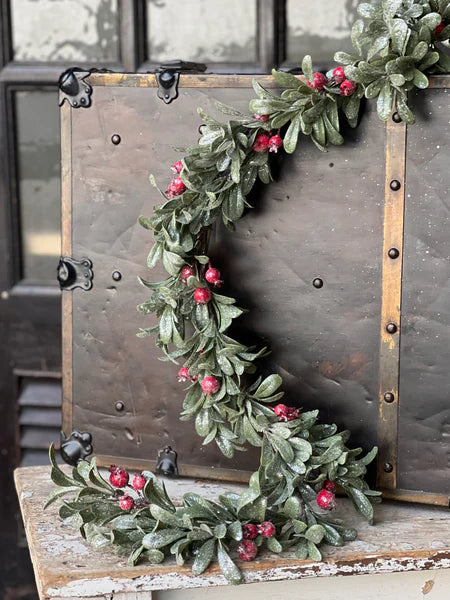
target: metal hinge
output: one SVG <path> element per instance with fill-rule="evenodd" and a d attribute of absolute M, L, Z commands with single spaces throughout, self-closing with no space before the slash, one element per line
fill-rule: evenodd
<path fill-rule="evenodd" d="M 70 257 L 61 257 L 57 269 L 57 277 L 61 290 L 72 290 L 78 287 L 86 291 L 90 290 L 93 286 L 93 264 L 91 260 L 87 258 L 83 258 L 79 260 L 74 259 Z"/>
<path fill-rule="evenodd" d="M 203 72 L 208 68 L 204 63 L 187 62 L 179 60 L 164 62 L 155 72 L 156 79 L 158 86 L 158 90 L 157 95 L 167 104 L 168 104 L 178 97 L 178 86 L 180 73 L 199 73 Z"/>

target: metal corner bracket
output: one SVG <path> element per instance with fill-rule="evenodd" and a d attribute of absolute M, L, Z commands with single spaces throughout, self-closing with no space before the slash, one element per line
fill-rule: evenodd
<path fill-rule="evenodd" d="M 113 72 L 107 69 L 102 69 L 92 68 L 87 70 L 77 67 L 71 67 L 62 73 L 59 78 L 58 87 L 60 91 L 59 106 L 61 106 L 66 100 L 73 108 L 88 107 L 91 105 L 92 86 L 85 79 L 94 72 Z"/>
<path fill-rule="evenodd" d="M 93 450 L 92 443 L 92 435 L 88 432 L 80 432 L 75 430 L 67 437 L 62 430 L 61 433 L 61 444 L 60 453 L 63 460 L 69 465 L 76 466 L 81 461 L 87 459 L 85 458 L 91 454 Z"/>

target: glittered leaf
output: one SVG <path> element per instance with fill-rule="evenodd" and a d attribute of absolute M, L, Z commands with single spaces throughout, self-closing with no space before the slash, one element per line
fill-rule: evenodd
<path fill-rule="evenodd" d="M 198 550 L 193 563 L 192 568 L 192 573 L 195 575 L 199 575 L 204 572 L 214 558 L 216 543 L 216 539 L 210 539 L 205 542 Z"/>
<path fill-rule="evenodd" d="M 243 577 L 241 572 L 232 560 L 226 551 L 221 543 L 219 543 L 217 554 L 219 566 L 226 579 L 233 584 L 238 584 L 242 582 Z"/>

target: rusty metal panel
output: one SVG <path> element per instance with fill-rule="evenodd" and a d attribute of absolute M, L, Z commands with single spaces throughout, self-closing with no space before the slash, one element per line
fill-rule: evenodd
<path fill-rule="evenodd" d="M 418 123 L 408 128 L 407 145 L 404 250 L 402 308 L 402 334 L 400 364 L 400 402 L 398 452 L 398 487 L 446 494 L 450 492 L 450 274 L 450 214 L 448 138 L 449 134 L 450 96 L 448 89 L 432 89 L 413 95 L 410 100 Z"/>

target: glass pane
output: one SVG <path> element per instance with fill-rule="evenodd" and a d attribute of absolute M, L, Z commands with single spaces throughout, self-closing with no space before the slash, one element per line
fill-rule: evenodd
<path fill-rule="evenodd" d="M 149 59 L 156 62 L 177 59 L 197 61 L 206 63 L 229 62 L 255 62 L 257 53 L 256 48 L 256 1 L 228 0 L 186 0 L 182 1 L 166 0 L 148 0 L 148 19 L 147 30 Z"/>
<path fill-rule="evenodd" d="M 59 114 L 56 91 L 24 91 L 16 93 L 15 99 L 18 157 L 18 168 L 22 241 L 23 273 L 25 279 L 38 283 L 56 283 L 56 270 L 60 249 L 60 143 Z"/>
<path fill-rule="evenodd" d="M 108 62 L 117 61 L 119 57 L 118 34 L 118 13 L 117 0 L 12 0 L 11 4 L 14 60 L 32 62 L 39 61 L 73 61 L 92 62 L 97 61 Z"/>
<path fill-rule="evenodd" d="M 324 63 L 331 66 L 334 62 L 333 55 L 338 50 L 352 52 L 352 47 L 350 37 L 351 26 L 357 17 L 356 8 L 361 0 L 319 0 L 313 3 L 302 0 L 287 0 L 287 58 L 290 63 L 300 64 L 304 54 L 310 54 L 313 60 L 313 64 Z"/>

